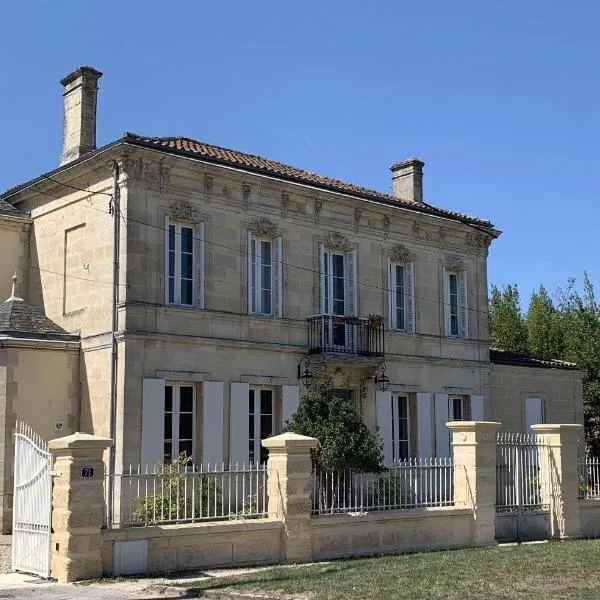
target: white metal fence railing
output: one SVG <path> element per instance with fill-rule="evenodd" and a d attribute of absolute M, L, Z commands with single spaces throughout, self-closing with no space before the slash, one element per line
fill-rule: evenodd
<path fill-rule="evenodd" d="M 579 466 L 579 499 L 600 499 L 600 457 L 589 457 L 580 459 Z"/>
<path fill-rule="evenodd" d="M 550 489 L 542 489 L 542 485 L 548 486 L 548 482 L 540 481 L 540 467 L 543 460 L 548 467 L 548 448 L 547 443 L 534 434 L 515 432 L 497 432 L 496 494 L 496 512 L 532 511 L 544 509 L 550 494 Z"/>
<path fill-rule="evenodd" d="M 267 508 L 266 471 L 265 464 L 219 465 L 186 465 L 176 463 L 143 470 L 131 467 L 128 472 L 106 476 L 106 480 L 112 476 L 115 496 L 111 522 L 104 522 L 107 527 L 117 527 L 185 523 L 214 520 L 243 519 L 265 517 Z"/>
<path fill-rule="evenodd" d="M 321 515 L 350 512 L 362 512 L 449 506 L 454 505 L 454 466 L 450 458 L 408 459 L 397 463 L 378 474 L 357 472 L 350 470 L 317 473 L 313 474 L 312 499 L 312 513 Z"/>

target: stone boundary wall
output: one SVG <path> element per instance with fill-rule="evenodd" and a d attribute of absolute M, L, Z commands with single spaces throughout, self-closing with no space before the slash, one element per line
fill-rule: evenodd
<path fill-rule="evenodd" d="M 598 500 L 580 500 L 579 503 L 581 530 L 583 537 L 590 538 L 595 538 L 600 537 L 600 499 Z"/>

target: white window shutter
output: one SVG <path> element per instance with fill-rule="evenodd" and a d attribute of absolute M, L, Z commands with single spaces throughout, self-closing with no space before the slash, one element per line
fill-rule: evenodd
<path fill-rule="evenodd" d="M 202 407 L 203 429 L 202 462 L 216 465 L 223 462 L 223 429 L 224 407 L 223 397 L 224 395 L 224 382 L 205 381 L 203 384 L 203 403 Z"/>
<path fill-rule="evenodd" d="M 299 405 L 299 386 L 282 385 L 282 398 L 281 421 L 281 426 L 285 428 L 286 424 L 297 410 Z"/>
<path fill-rule="evenodd" d="M 164 282 L 165 300 L 165 304 L 169 305 L 169 234 L 170 220 L 167 215 L 165 218 L 165 225 L 164 248 Z"/>
<path fill-rule="evenodd" d="M 435 441 L 436 457 L 450 457 L 450 438 L 449 431 L 446 424 L 449 420 L 449 415 L 448 394 L 435 394 L 435 436 Z"/>
<path fill-rule="evenodd" d="M 232 465 L 239 464 L 248 464 L 249 460 L 249 384 L 245 383 L 231 383 L 230 408 L 230 454 L 229 458 Z"/>
<path fill-rule="evenodd" d="M 392 330 L 396 329 L 395 290 L 395 266 L 388 257 L 387 263 L 388 283 L 388 316 L 389 328 Z"/>
<path fill-rule="evenodd" d="M 357 296 L 356 259 L 357 255 L 356 250 L 350 250 L 345 253 L 345 314 L 349 316 L 357 316 Z"/>
<path fill-rule="evenodd" d="M 282 237 L 280 236 L 274 239 L 272 243 L 272 283 L 273 305 L 273 316 L 276 318 L 282 318 L 283 292 L 283 284 L 282 253 Z"/>
<path fill-rule="evenodd" d="M 406 331 L 410 333 L 415 332 L 414 288 L 415 290 L 414 281 L 414 268 L 412 262 L 408 262 L 404 265 L 405 281 L 405 300 L 406 304 L 405 308 L 406 316 Z"/>
<path fill-rule="evenodd" d="M 471 421 L 485 421 L 485 408 L 484 397 L 480 395 L 471 395 L 470 400 L 470 407 Z"/>
<path fill-rule="evenodd" d="M 205 271 L 204 266 L 204 222 L 200 222 L 195 225 L 194 230 L 193 250 L 194 252 L 194 304 L 196 308 L 203 309 L 204 307 L 204 275 Z"/>
<path fill-rule="evenodd" d="M 458 296 L 459 318 L 459 335 L 463 338 L 468 338 L 468 318 L 467 295 L 467 282 L 466 271 L 459 271 L 457 278 Z"/>
<path fill-rule="evenodd" d="M 248 314 L 252 314 L 252 275 L 252 246 L 251 242 L 252 238 L 252 235 L 250 231 L 248 231 L 247 236 L 247 303 L 247 310 Z"/>
<path fill-rule="evenodd" d="M 325 278 L 325 249 L 323 244 L 319 244 L 319 314 L 325 314 L 325 287 L 326 283 Z"/>
<path fill-rule="evenodd" d="M 148 378 L 143 380 L 142 397 L 142 424 L 141 467 L 143 471 L 152 472 L 155 466 L 164 462 L 164 423 L 165 401 L 165 381 L 161 379 Z"/>
<path fill-rule="evenodd" d="M 445 268 L 443 271 L 443 313 L 445 336 L 450 336 L 451 332 L 450 315 L 450 300 L 449 277 L 449 273 Z"/>
<path fill-rule="evenodd" d="M 417 405 L 417 451 L 418 457 L 425 458 L 429 458 L 434 456 L 433 439 L 433 414 L 431 397 L 431 393 L 416 393 Z"/>
<path fill-rule="evenodd" d="M 538 397 L 526 398 L 525 405 L 525 421 L 526 431 L 529 432 L 532 425 L 536 424 L 540 424 L 544 422 L 543 398 Z"/>
<path fill-rule="evenodd" d="M 384 466 L 389 466 L 393 463 L 392 442 L 392 395 L 390 391 L 380 392 L 382 391 L 376 391 L 376 411 L 377 425 L 379 429 L 379 434 L 383 442 Z"/>

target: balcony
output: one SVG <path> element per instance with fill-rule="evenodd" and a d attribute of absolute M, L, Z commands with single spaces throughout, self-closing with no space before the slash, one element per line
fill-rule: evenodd
<path fill-rule="evenodd" d="M 383 358 L 385 349 L 384 340 L 384 327 L 382 318 L 363 318 L 328 315 L 316 315 L 307 318 L 309 325 L 309 355 L 331 354 L 337 354 L 370 358 Z"/>

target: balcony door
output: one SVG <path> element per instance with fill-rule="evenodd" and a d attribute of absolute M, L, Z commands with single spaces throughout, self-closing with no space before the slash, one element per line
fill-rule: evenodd
<path fill-rule="evenodd" d="M 324 255 L 325 301 L 325 308 L 324 313 L 333 317 L 325 321 L 324 333 L 326 346 L 341 352 L 346 348 L 347 328 L 344 319 L 336 319 L 336 317 L 342 317 L 346 315 L 346 305 L 345 257 L 344 253 L 325 250 Z"/>

